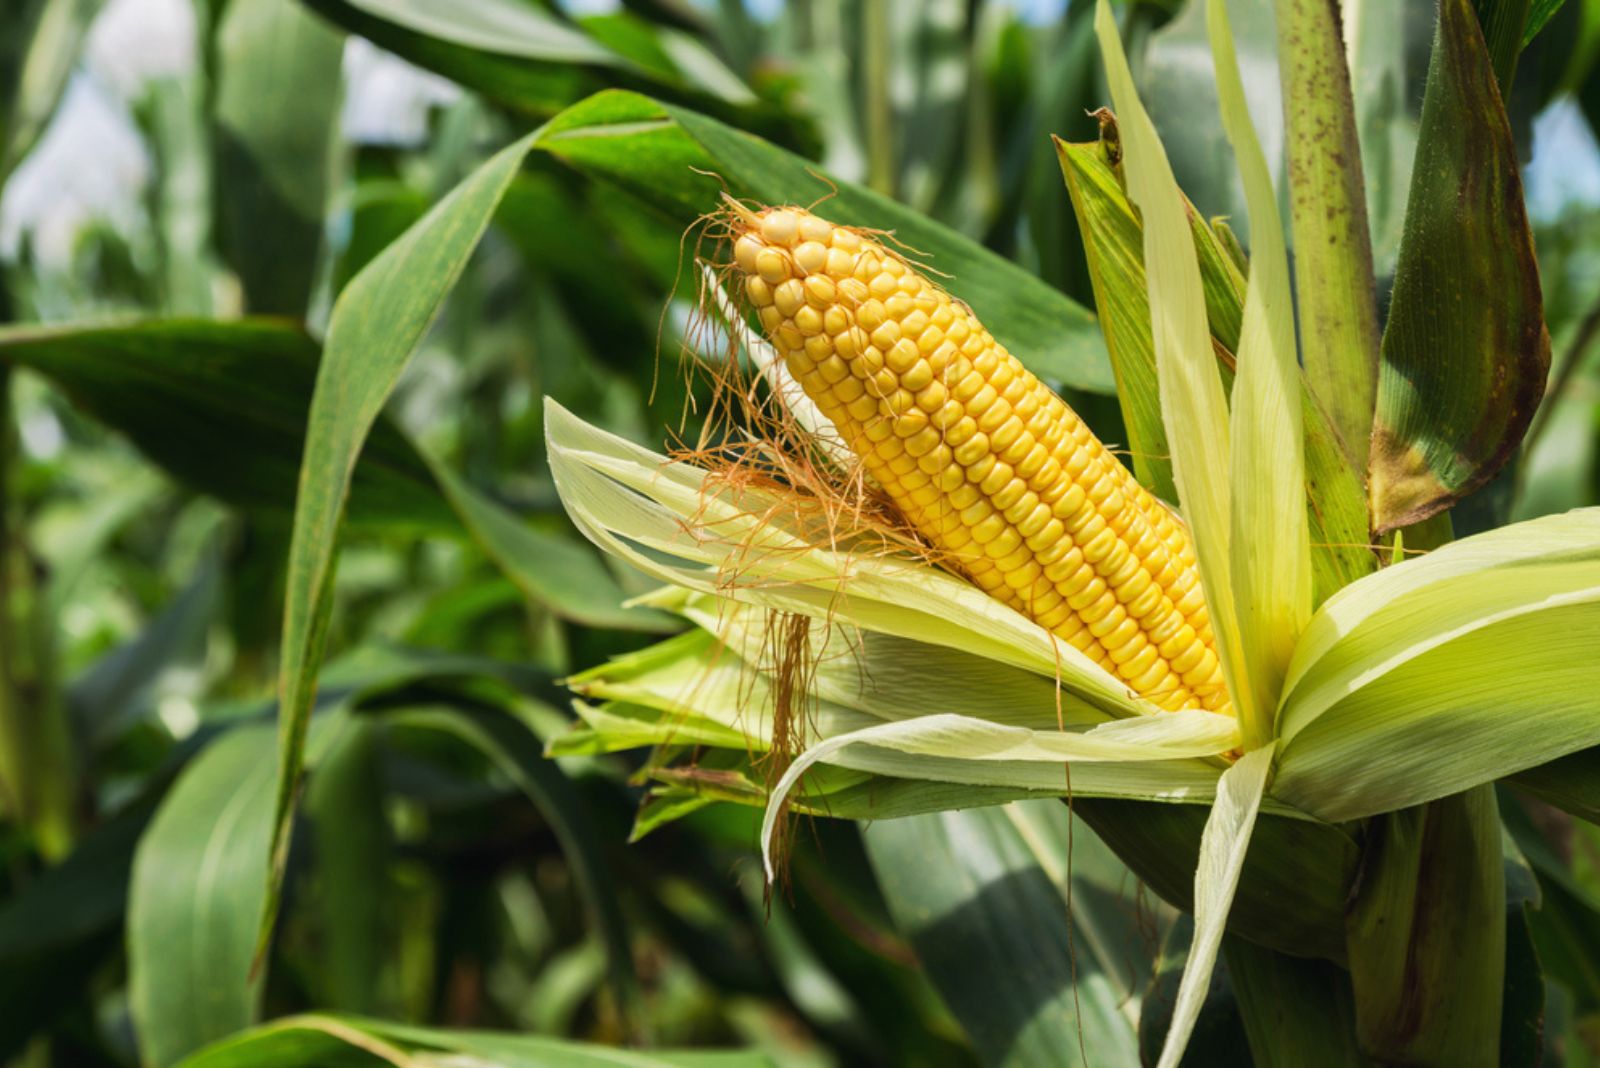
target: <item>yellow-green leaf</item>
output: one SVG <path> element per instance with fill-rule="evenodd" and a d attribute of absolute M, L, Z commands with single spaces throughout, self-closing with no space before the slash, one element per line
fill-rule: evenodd
<path fill-rule="evenodd" d="M 1238 159 L 1250 215 L 1252 251 L 1232 401 L 1232 572 L 1243 654 L 1237 680 L 1251 686 L 1260 722 L 1244 729 L 1259 740 L 1272 732 L 1271 718 L 1295 644 L 1310 615 L 1312 594 L 1295 327 L 1286 249 L 1273 184 L 1246 103 L 1224 0 L 1208 0 L 1207 16 L 1223 122 Z"/>

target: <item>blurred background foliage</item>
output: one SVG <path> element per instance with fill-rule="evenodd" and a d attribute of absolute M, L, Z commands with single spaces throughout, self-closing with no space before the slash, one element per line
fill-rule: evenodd
<path fill-rule="evenodd" d="M 1092 308 L 1081 244 L 1048 134 L 1093 141 L 1105 94 L 1083 0 L 629 0 L 613 3 L 524 0 L 0 0 L 0 782 L 0 1063 L 27 1065 L 417 1063 L 454 1053 L 506 1064 L 583 1063 L 582 1043 L 727 1050 L 636 1063 L 789 1065 L 1135 1063 L 1141 1035 L 1160 1036 L 1187 928 L 1062 806 L 1049 801 L 857 826 L 818 820 L 801 835 L 790 882 L 768 901 L 755 854 L 755 809 L 641 810 L 640 758 L 542 756 L 571 719 L 559 678 L 654 640 L 672 624 L 619 603 L 645 587 L 591 553 L 561 516 L 542 456 L 542 397 L 651 446 L 678 430 L 693 401 L 677 356 L 697 281 L 683 259 L 688 153 L 641 136 L 602 160 L 552 147 L 528 155 L 358 465 L 282 918 L 261 968 L 251 970 L 277 769 L 273 721 L 291 511 L 320 339 L 344 283 L 492 153 L 556 116 L 580 128 L 592 93 L 621 88 L 752 133 L 939 221 Z M 1548 397 L 1518 463 L 1469 504 L 1497 521 L 1600 502 L 1600 73 L 1600 4 L 1528 0 L 1532 38 L 1510 93 L 1556 355 Z M 1529 933 L 1544 966 L 1542 1044 L 1551 1064 L 1600 1060 L 1600 831 L 1507 793 L 1502 805 L 1526 860 Z M 1380 284 L 1392 277 L 1432 29 L 1431 5 L 1344 0 Z M 1130 0 L 1119 8 L 1142 88 L 1187 193 L 1206 215 L 1243 215 L 1216 112 L 1200 3 Z M 1282 151 L 1270 3 L 1232 0 L 1244 71 L 1269 158 Z M 1222 974 L 1189 1063 L 1239 1063 L 1243 1031 Z M 1121 440 L 1116 407 L 1102 393 L 1070 392 L 1106 440 Z"/>

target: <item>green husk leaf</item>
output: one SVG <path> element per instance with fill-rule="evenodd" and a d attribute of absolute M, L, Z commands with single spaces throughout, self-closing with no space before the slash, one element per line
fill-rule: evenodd
<path fill-rule="evenodd" d="M 1268 950 L 1241 938 L 1231 937 L 1224 942 L 1224 956 L 1255 1064 L 1261 1068 L 1367 1068 L 1371 1063 L 1362 1053 L 1355 1038 L 1353 1001 L 1349 976 L 1341 969 L 1326 962 L 1307 960 Z"/>
<path fill-rule="evenodd" d="M 1422 803 L 1600 743 L 1600 724 L 1593 715 L 1593 696 L 1600 683 L 1600 664 L 1592 655 L 1594 627 L 1600 626 L 1600 510 L 1590 509 L 1518 524 L 1462 540 L 1363 580 L 1332 600 L 1314 618 L 1296 656 L 1280 717 L 1284 742 L 1275 796 L 1326 820 L 1339 821 Z"/>
<path fill-rule="evenodd" d="M 1350 967 L 1354 986 L 1357 1030 L 1364 1049 L 1382 1063 L 1441 1064 L 1489 1067 L 1500 1064 L 1500 1031 L 1506 939 L 1506 894 L 1502 868 L 1501 828 L 1491 785 L 1418 808 L 1389 814 L 1369 829 L 1361 893 L 1355 897 L 1349 920 Z"/>
<path fill-rule="evenodd" d="M 1550 361 L 1550 343 L 1543 316 L 1543 301 L 1510 124 L 1495 83 L 1495 73 L 1470 0 L 1445 0 L 1442 4 L 1421 119 L 1418 148 L 1389 318 L 1384 334 L 1369 479 L 1373 529 L 1381 533 L 1425 520 L 1486 483 L 1507 461 L 1525 434 L 1544 389 Z"/>
<path fill-rule="evenodd" d="M 902 640 L 880 645 L 869 638 L 835 666 L 820 660 L 817 672 L 837 673 L 838 679 L 816 687 L 851 705 L 811 694 L 804 710 L 805 741 L 828 746 L 799 787 L 801 801 L 816 788 L 816 776 L 848 767 L 865 774 L 983 788 L 969 804 L 993 802 L 993 797 L 1038 795 L 1106 796 L 1200 803 L 1210 801 L 1220 769 L 1213 760 L 1161 759 L 1162 731 L 1195 730 L 1195 726 L 1156 728 L 1155 758 L 1115 764 L 1081 763 L 1064 770 L 1061 755 L 1027 751 L 1026 746 L 1094 745 L 1107 750 L 1104 738 L 1076 744 L 1085 734 L 1057 729 L 1030 731 L 997 721 L 1038 722 L 1050 713 L 1010 707 L 983 678 L 958 669 L 943 681 L 943 703 L 916 708 L 906 695 L 884 696 L 872 682 L 852 688 L 843 681 L 853 674 L 875 680 L 886 661 L 931 664 L 953 657 L 949 650 Z M 696 630 L 582 673 L 568 681 L 583 698 L 577 709 L 586 726 L 555 741 L 551 753 L 601 752 L 647 745 L 678 747 L 699 743 L 758 757 L 773 747 L 774 702 L 770 678 L 709 631 Z M 985 712 L 990 719 L 947 716 L 982 737 L 1025 746 L 1020 753 L 979 756 L 962 746 L 954 756 L 937 756 L 876 745 L 832 746 L 827 741 L 875 726 L 914 727 L 928 718 L 923 713 L 943 706 Z M 765 782 L 729 799 L 761 804 L 768 796 Z M 1233 734 L 1232 723 L 1207 719 L 1197 724 L 1222 736 Z M 1147 726 L 1168 717 L 1164 715 L 1111 722 Z M 1082 726 L 1108 722 L 1102 713 L 1077 722 Z M 593 701 L 605 701 L 598 709 L 586 707 Z M 931 742 L 912 743 L 927 750 Z"/>
<path fill-rule="evenodd" d="M 942 757 L 971 761 L 1036 762 L 1057 765 L 1065 762 L 1120 761 L 1146 762 L 1213 756 L 1238 746 L 1238 724 L 1232 717 L 1192 710 L 1109 722 L 1082 733 L 1031 731 L 964 716 L 935 713 L 904 721 L 878 724 L 828 738 L 811 746 L 795 759 L 774 787 L 761 833 L 768 879 L 773 877 L 770 847 L 787 794 L 815 763 L 826 761 L 848 747 L 863 746 L 894 750 L 908 755 Z"/>
<path fill-rule="evenodd" d="M 763 491 L 710 484 L 706 470 L 667 459 L 586 424 L 547 398 L 546 409 L 550 462 L 557 487 L 574 521 L 596 544 L 662 581 L 724 598 L 842 623 L 969 652 L 1060 680 L 1065 690 L 1116 716 L 1154 713 L 1154 707 L 1130 695 L 1122 683 L 1040 627 L 963 580 L 915 560 L 819 546 L 828 542 L 821 530 L 806 531 L 789 505 Z"/>
<path fill-rule="evenodd" d="M 1250 214 L 1253 251 L 1238 354 L 1238 370 L 1232 393 L 1232 576 L 1239 615 L 1242 675 L 1252 688 L 1259 722 L 1244 725 L 1245 737 L 1260 740 L 1270 734 L 1272 716 L 1295 644 L 1310 617 L 1312 585 L 1304 486 L 1305 481 L 1294 312 L 1282 226 L 1270 174 L 1253 126 L 1233 48 L 1226 7 L 1222 0 L 1208 0 L 1207 16 L 1223 121 L 1238 158 Z"/>
<path fill-rule="evenodd" d="M 1280 80 L 1283 87 L 1288 186 L 1296 259 L 1296 290 L 1307 383 L 1318 407 L 1326 412 L 1341 448 L 1358 471 L 1366 472 L 1377 384 L 1379 341 L 1375 276 L 1355 111 L 1339 9 L 1325 0 L 1277 0 L 1275 7 Z"/>
<path fill-rule="evenodd" d="M 1124 160 L 1130 199 L 1143 211 L 1145 254 L 1161 403 L 1180 502 L 1192 535 L 1220 661 L 1247 742 L 1258 742 L 1263 735 L 1252 688 L 1243 686 L 1245 663 L 1232 577 L 1229 473 L 1231 469 L 1228 403 L 1211 349 L 1201 278 L 1182 201 L 1162 144 L 1136 92 L 1109 5 L 1100 0 L 1095 20 L 1109 84 L 1118 111 L 1125 152 Z"/>
<path fill-rule="evenodd" d="M 1201 840 L 1199 864 L 1195 877 L 1194 937 L 1179 988 L 1171 1026 L 1157 1068 L 1177 1068 L 1205 998 L 1257 816 L 1272 771 L 1273 749 L 1265 746 L 1245 754 L 1220 777 L 1217 794 Z"/>
<path fill-rule="evenodd" d="M 1143 252 L 1142 226 L 1109 160 L 1116 150 L 1109 123 L 1100 143 L 1080 145 L 1057 141 L 1058 156 L 1084 237 L 1100 320 L 1118 382 L 1118 398 L 1128 430 L 1132 464 L 1142 483 L 1165 500 L 1176 499 L 1166 434 L 1160 411 Z M 1301 419 L 1304 430 L 1305 491 L 1316 604 L 1376 567 L 1376 561 L 1367 544 L 1366 489 L 1301 378 Z M 1230 353 L 1238 348 L 1245 280 L 1220 240 L 1191 207 L 1189 211 L 1205 291 L 1208 318 L 1215 343 Z M 1231 382 L 1232 369 L 1221 367 L 1225 384 Z"/>
<path fill-rule="evenodd" d="M 1125 193 L 1117 168 L 1121 151 L 1115 122 L 1106 112 L 1101 119 L 1101 141 L 1075 145 L 1055 138 L 1057 156 L 1083 239 L 1098 314 L 1117 384 L 1116 394 L 1128 436 L 1129 461 L 1140 482 L 1163 500 L 1176 501 L 1169 447 L 1161 414 L 1144 256 L 1142 222 Z M 1194 207 L 1186 202 L 1205 292 L 1208 321 L 1215 341 L 1230 353 L 1238 348 L 1245 284 L 1244 276 Z"/>

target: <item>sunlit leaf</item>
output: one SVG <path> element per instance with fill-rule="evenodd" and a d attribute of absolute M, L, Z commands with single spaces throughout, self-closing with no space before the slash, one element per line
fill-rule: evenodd
<path fill-rule="evenodd" d="M 1468 538 L 1364 579 L 1328 602 L 1313 620 L 1297 654 L 1280 719 L 1285 740 L 1275 795 L 1325 819 L 1337 821 L 1413 805 L 1537 765 L 1600 742 L 1591 702 L 1600 680 L 1600 663 L 1586 653 L 1600 618 L 1600 512 L 1589 510 L 1514 525 Z"/>
<path fill-rule="evenodd" d="M 1287 256 L 1273 183 L 1256 136 L 1232 44 L 1224 0 L 1209 0 L 1207 11 L 1223 121 L 1238 160 L 1250 213 L 1252 253 L 1238 356 L 1238 371 L 1232 392 L 1232 571 L 1242 645 L 1242 669 L 1235 677 L 1251 686 L 1265 722 L 1256 729 L 1266 735 L 1291 654 L 1311 612 L 1312 584 L 1305 501 L 1297 349 Z"/>
<path fill-rule="evenodd" d="M 1081 1056 L 1090 1064 L 1132 1064 L 1137 1058 L 1135 1032 L 1137 997 L 1148 970 L 1142 932 L 1134 914 L 1127 872 L 1118 859 L 1059 803 L 1040 802 L 879 822 L 867 826 L 862 836 L 892 915 L 987 1063 L 1016 1067 Z"/>
<path fill-rule="evenodd" d="M 359 454 L 399 376 L 462 270 L 531 143 L 526 137 L 502 150 L 477 170 L 364 269 L 343 291 L 333 312 L 308 419 L 289 560 L 280 674 L 280 758 L 269 882 L 261 924 L 261 947 L 269 937 L 280 899 L 295 800 L 303 766 L 303 748 L 329 618 L 337 542 Z"/>
<path fill-rule="evenodd" d="M 1273 749 L 1269 746 L 1248 752 L 1224 773 L 1201 841 L 1198 867 L 1195 874 L 1194 935 L 1173 1012 L 1173 1019 L 1158 1065 L 1162 1068 L 1177 1068 L 1201 1007 L 1221 943 L 1258 812 L 1273 766 Z"/>
<path fill-rule="evenodd" d="M 1248 743 L 1259 743 L 1264 726 L 1246 675 L 1232 575 L 1229 473 L 1232 469 L 1228 403 L 1211 350 L 1203 287 L 1182 200 L 1163 148 L 1137 94 L 1109 5 L 1100 0 L 1095 24 L 1123 138 L 1129 198 L 1141 209 L 1144 225 L 1145 258 L 1161 404 L 1180 503 L 1191 531 L 1219 656 L 1232 700 Z"/>

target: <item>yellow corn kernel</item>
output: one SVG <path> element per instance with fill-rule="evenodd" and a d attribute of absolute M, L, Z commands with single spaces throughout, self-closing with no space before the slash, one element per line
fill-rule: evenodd
<path fill-rule="evenodd" d="M 766 332 L 806 390 L 908 521 L 977 586 L 1030 617 L 1160 707 L 1230 710 L 1188 532 L 1173 513 L 1144 490 L 1069 407 L 994 340 L 965 305 L 953 300 L 879 242 L 795 207 L 735 212 L 734 263 Z"/>

